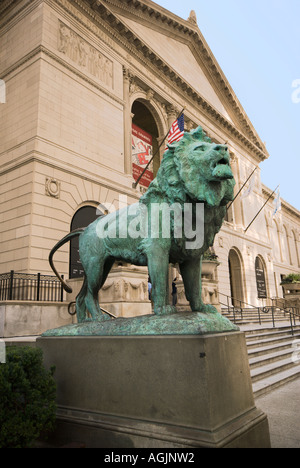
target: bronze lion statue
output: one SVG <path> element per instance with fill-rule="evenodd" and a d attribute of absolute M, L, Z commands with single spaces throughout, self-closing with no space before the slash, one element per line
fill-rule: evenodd
<path fill-rule="evenodd" d="M 183 279 L 186 297 L 190 304 L 192 311 L 203 312 L 216 312 L 212 306 L 203 304 L 201 296 L 201 262 L 203 253 L 213 244 L 215 236 L 221 228 L 226 212 L 226 206 L 233 198 L 235 181 L 230 166 L 230 158 L 227 146 L 213 143 L 200 127 L 190 133 L 185 132 L 181 141 L 168 146 L 157 174 L 146 192 L 137 203 L 97 219 L 86 228 L 70 233 L 53 248 L 49 257 L 50 265 L 63 284 L 65 289 L 70 292 L 70 288 L 60 277 L 53 264 L 53 255 L 58 248 L 75 236 L 79 236 L 79 253 L 85 274 L 82 288 L 76 299 L 76 311 L 78 323 L 87 320 L 87 310 L 94 321 L 109 319 L 99 305 L 98 295 L 116 259 L 140 266 L 147 266 L 152 284 L 152 295 L 155 315 L 172 313 L 177 310 L 168 304 L 167 284 L 169 263 L 178 264 Z"/>

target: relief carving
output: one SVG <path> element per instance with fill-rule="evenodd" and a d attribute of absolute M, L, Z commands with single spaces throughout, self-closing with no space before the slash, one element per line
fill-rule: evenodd
<path fill-rule="evenodd" d="M 61 183 L 55 179 L 51 178 L 46 178 L 45 185 L 45 191 L 46 195 L 55 198 L 59 198 L 60 196 Z"/>
<path fill-rule="evenodd" d="M 89 73 L 111 88 L 113 87 L 113 62 L 110 60 L 96 49 L 90 45 L 76 33 L 63 23 L 60 22 L 58 45 L 58 50 L 79 66 L 85 69 Z"/>
<path fill-rule="evenodd" d="M 107 281 L 102 288 L 101 293 L 101 298 L 103 302 L 122 302 L 126 301 L 133 302 L 137 301 L 140 302 L 146 301 L 148 298 L 148 284 L 144 281 L 139 280 L 135 281 L 127 281 L 121 278 L 114 281 Z"/>

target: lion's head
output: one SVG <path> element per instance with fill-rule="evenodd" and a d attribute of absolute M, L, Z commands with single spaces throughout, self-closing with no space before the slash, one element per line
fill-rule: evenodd
<path fill-rule="evenodd" d="M 168 146 L 168 150 L 165 153 L 159 170 L 156 178 L 151 184 L 146 194 L 142 197 L 142 201 L 153 200 L 152 195 L 158 196 L 164 194 L 172 202 L 177 201 L 186 202 L 188 199 L 199 202 L 203 202 L 212 207 L 223 206 L 230 202 L 233 198 L 235 182 L 234 178 L 230 165 L 230 158 L 227 146 L 215 144 L 206 136 L 201 127 L 199 127 L 189 133 L 185 132 L 183 137 L 180 141 Z"/>

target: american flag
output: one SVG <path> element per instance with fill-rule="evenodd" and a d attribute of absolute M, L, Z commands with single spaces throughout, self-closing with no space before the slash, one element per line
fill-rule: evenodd
<path fill-rule="evenodd" d="M 176 141 L 179 142 L 183 136 L 184 134 L 184 114 L 180 114 L 182 115 L 174 121 L 171 127 L 170 131 L 168 135 L 168 139 L 167 144 L 171 144 Z M 166 150 L 168 149 L 166 146 Z"/>

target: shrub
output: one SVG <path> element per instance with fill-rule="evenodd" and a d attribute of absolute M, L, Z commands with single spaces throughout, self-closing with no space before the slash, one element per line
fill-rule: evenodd
<path fill-rule="evenodd" d="M 50 431 L 54 428 L 56 409 L 56 385 L 53 378 L 54 368 L 51 368 L 49 372 L 44 368 L 42 350 L 38 348 L 24 347 L 8 347 L 6 354 L 6 364 L 0 364 L 0 448 L 29 448 L 35 440 L 37 440 L 41 433 Z"/>
<path fill-rule="evenodd" d="M 203 260 L 216 261 L 218 260 L 218 256 L 215 254 L 213 250 L 209 249 L 203 254 Z"/>
<path fill-rule="evenodd" d="M 300 274 L 290 274 L 286 276 L 285 276 L 282 281 L 281 284 L 290 284 L 300 282 Z"/>

